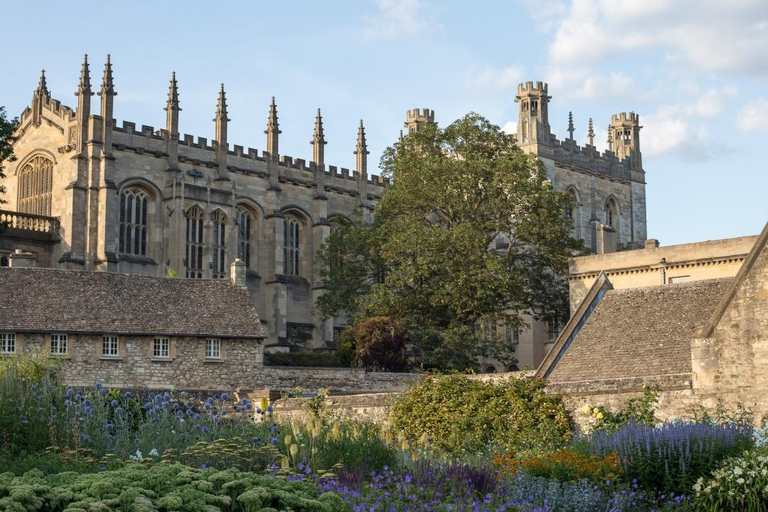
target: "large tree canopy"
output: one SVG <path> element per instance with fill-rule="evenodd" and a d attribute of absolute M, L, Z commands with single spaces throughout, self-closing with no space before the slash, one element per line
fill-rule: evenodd
<path fill-rule="evenodd" d="M 16 140 L 14 133 L 16 124 L 16 120 L 11 120 L 7 119 L 4 107 L 0 106 L 0 179 L 4 179 L 4 163 L 16 160 L 13 153 L 13 144 Z M 0 182 L 0 195 L 6 191 L 4 185 Z M 0 197 L 0 205 L 6 202 Z"/>
<path fill-rule="evenodd" d="M 393 181 L 377 206 L 374 224 L 350 226 L 335 231 L 320 254 L 328 281 L 328 291 L 316 305 L 328 317 L 344 311 L 351 316 L 390 316 L 402 324 L 422 351 L 426 363 L 441 366 L 470 364 L 479 355 L 504 356 L 504 347 L 477 326 L 519 322 L 517 313 L 528 310 L 538 317 L 567 317 L 567 260 L 580 245 L 572 236 L 568 195 L 553 190 L 539 161 L 517 148 L 512 137 L 477 114 L 469 114 L 442 130 L 433 125 L 423 126 L 384 153 L 381 168 Z"/>

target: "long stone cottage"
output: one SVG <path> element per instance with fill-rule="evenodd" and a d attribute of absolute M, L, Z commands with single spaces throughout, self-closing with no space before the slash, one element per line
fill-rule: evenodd
<path fill-rule="evenodd" d="M 21 113 L 14 150 L 18 160 L 6 166 L 6 204 L 0 216 L 10 227 L 0 238 L 0 264 L 7 265 L 16 249 L 35 255 L 33 266 L 103 272 L 160 276 L 174 275 L 181 279 L 223 279 L 229 276 L 231 263 L 238 257 L 246 265 L 246 285 L 264 327 L 268 348 L 327 350 L 343 325 L 343 319 L 322 320 L 314 312 L 314 301 L 325 291 L 315 255 L 336 225 L 359 219 L 368 222 L 388 183 L 369 171 L 365 131 L 361 120 L 357 135 L 354 170 L 327 165 L 324 156 L 325 139 L 321 112 L 317 110 L 309 160 L 280 155 L 278 111 L 273 97 L 268 110 L 264 151 L 229 143 L 227 132 L 229 113 L 223 85 L 215 109 L 213 140 L 179 133 L 181 106 L 177 77 L 172 76 L 165 105 L 166 125 L 160 129 L 112 119 L 116 91 L 109 56 L 106 61 L 96 99 L 91 85 L 90 64 L 85 56 L 76 92 L 76 106 L 71 109 L 52 97 L 43 72 L 28 108 Z M 551 131 L 548 117 L 549 89 L 544 82 L 526 82 L 518 87 L 519 120 L 517 137 L 521 148 L 541 158 L 555 188 L 573 194 L 578 206 L 571 212 L 577 236 L 596 252 L 602 253 L 641 246 L 646 237 L 645 181 L 639 144 L 640 118 L 633 113 L 614 114 L 609 125 L 609 151 L 597 152 L 592 129 L 587 143 L 580 147 L 573 138 L 573 123 L 569 121 L 569 136 L 561 142 Z M 554 341 L 558 326 L 533 322 L 530 329 L 518 333 L 507 329 L 507 341 L 516 347 L 516 360 L 508 368 L 536 367 Z M 435 120 L 432 109 L 408 110 L 405 126 L 408 132 Z"/>

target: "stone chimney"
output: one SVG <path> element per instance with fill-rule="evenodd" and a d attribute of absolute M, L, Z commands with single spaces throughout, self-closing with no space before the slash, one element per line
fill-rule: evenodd
<path fill-rule="evenodd" d="M 230 270 L 230 278 L 233 286 L 240 287 L 246 287 L 246 266 L 245 262 L 237 258 L 231 263 Z"/>
<path fill-rule="evenodd" d="M 659 241 L 656 239 L 649 239 L 644 242 L 644 248 L 647 249 L 659 248 Z"/>
<path fill-rule="evenodd" d="M 37 259 L 35 254 L 28 252 L 24 252 L 20 249 L 16 249 L 15 252 L 9 255 L 9 267 L 16 268 L 32 268 L 36 266 L 36 261 Z"/>

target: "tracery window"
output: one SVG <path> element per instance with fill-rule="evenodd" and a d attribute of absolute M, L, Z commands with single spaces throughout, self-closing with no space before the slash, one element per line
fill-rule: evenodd
<path fill-rule="evenodd" d="M 253 214 L 248 210 L 244 208 L 237 208 L 238 222 L 238 258 L 246 263 L 246 268 L 251 268 L 251 247 L 253 236 L 253 229 L 255 226 L 255 222 Z"/>
<path fill-rule="evenodd" d="M 18 185 L 19 193 L 18 208 L 20 212 L 39 215 L 51 216 L 53 162 L 49 159 L 43 156 L 35 156 L 27 163 L 22 168 L 19 174 Z"/>
<path fill-rule="evenodd" d="M 605 209 L 605 220 L 606 225 L 614 229 L 618 229 L 618 207 L 614 199 L 610 198 L 606 204 Z"/>
<path fill-rule="evenodd" d="M 193 206 L 187 211 L 186 218 L 186 265 L 187 269 L 186 278 L 203 278 L 203 247 L 204 249 L 203 236 L 204 212 L 199 206 Z"/>
<path fill-rule="evenodd" d="M 143 190 L 130 188 L 123 191 L 120 198 L 120 211 L 119 252 L 123 254 L 128 254 L 142 256 L 147 256 L 147 222 L 148 196 Z"/>
<path fill-rule="evenodd" d="M 221 210 L 217 210 L 212 214 L 213 230 L 213 236 L 212 245 L 213 251 L 212 258 L 213 278 L 222 278 L 226 277 L 226 229 L 227 217 Z"/>
<path fill-rule="evenodd" d="M 299 220 L 293 217 L 286 217 L 284 224 L 284 248 L 283 252 L 284 266 L 284 274 L 295 275 L 300 275 L 300 262 L 301 244 L 300 240 L 301 232 L 301 224 Z"/>

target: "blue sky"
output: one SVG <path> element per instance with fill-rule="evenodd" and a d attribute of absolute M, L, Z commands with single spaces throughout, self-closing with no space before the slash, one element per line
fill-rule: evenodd
<path fill-rule="evenodd" d="M 768 158 L 764 149 L 768 144 L 768 2 L 764 0 L 551 0 L 507 1 L 409 0 L 253 2 L 95 2 L 73 1 L 4 2 L 4 29 L 9 46 L 0 73 L 0 103 L 14 117 L 28 104 L 43 67 L 53 96 L 72 107 L 83 53 L 89 53 L 94 90 L 98 88 L 106 54 L 111 53 L 116 87 L 115 118 L 160 127 L 164 125 L 164 108 L 171 71 L 178 72 L 182 132 L 211 138 L 219 83 L 225 83 L 229 107 L 229 142 L 264 150 L 266 117 L 271 96 L 276 96 L 281 129 L 280 153 L 309 160 L 315 111 L 322 107 L 326 134 L 326 162 L 342 167 L 354 167 L 353 153 L 359 119 L 364 119 L 369 147 L 369 168 L 376 166 L 383 150 L 396 140 L 408 109 L 425 106 L 435 110 L 437 121 L 444 126 L 471 110 L 513 130 L 517 120 L 516 84 L 528 80 L 547 81 L 551 95 L 550 124 L 560 139 L 566 138 L 568 113 L 573 110 L 577 142 L 585 143 L 588 117 L 594 118 L 598 148 L 605 148 L 605 129 L 612 113 L 632 110 L 641 115 L 641 146 L 647 178 L 648 234 L 665 245 L 754 234 L 768 221 Z"/>

